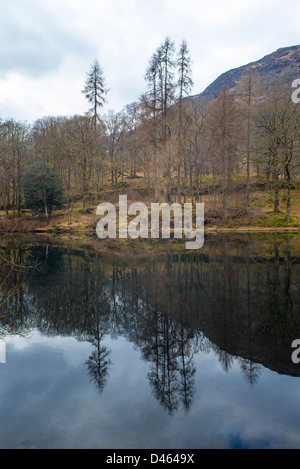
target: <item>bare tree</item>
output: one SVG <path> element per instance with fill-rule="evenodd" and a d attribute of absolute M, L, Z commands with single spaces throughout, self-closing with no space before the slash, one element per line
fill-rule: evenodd
<path fill-rule="evenodd" d="M 246 71 L 242 77 L 236 92 L 241 95 L 241 98 L 245 105 L 245 144 L 246 166 L 246 187 L 245 206 L 247 209 L 249 205 L 250 195 L 250 177 L 251 153 L 252 144 L 253 136 L 253 116 L 255 101 L 259 88 L 259 82 L 257 77 L 253 68 L 248 67 Z"/>
<path fill-rule="evenodd" d="M 117 113 L 110 109 L 104 117 L 104 122 L 106 129 L 106 142 L 107 153 L 109 157 L 110 162 L 111 182 L 113 188 L 122 173 L 120 166 L 120 159 L 119 159 L 122 148 L 123 143 L 124 127 L 124 116 L 122 112 Z"/>
<path fill-rule="evenodd" d="M 258 109 L 255 117 L 256 131 L 256 143 L 260 156 L 260 160 L 264 167 L 268 180 L 270 174 L 272 177 L 272 185 L 274 193 L 274 212 L 280 212 L 280 177 L 283 176 L 285 183 L 287 205 L 286 212 L 286 218 L 290 222 L 291 198 L 291 172 L 300 164 L 299 155 L 300 148 L 299 147 L 300 139 L 299 130 L 300 116 L 298 107 L 292 101 L 290 97 L 290 92 L 281 85 L 279 86 L 275 85 L 269 92 L 266 100 Z"/>
<path fill-rule="evenodd" d="M 20 215 L 22 195 L 21 186 L 21 180 L 26 162 L 28 163 L 29 155 L 29 142 L 30 138 L 29 125 L 11 119 L 0 124 L 0 176 L 2 180 L 2 195 L 5 201 L 4 203 L 7 213 L 10 206 L 17 209 L 17 214 Z"/>
<path fill-rule="evenodd" d="M 240 109 L 232 92 L 225 87 L 223 87 L 219 95 L 211 104 L 208 109 L 207 124 L 207 132 L 209 136 L 210 147 L 209 148 L 209 157 L 214 160 L 216 171 L 221 178 L 222 200 L 222 219 L 226 222 L 227 216 L 227 200 L 228 184 L 231 180 L 235 166 L 237 155 L 237 146 L 240 133 L 241 123 L 241 118 Z"/>

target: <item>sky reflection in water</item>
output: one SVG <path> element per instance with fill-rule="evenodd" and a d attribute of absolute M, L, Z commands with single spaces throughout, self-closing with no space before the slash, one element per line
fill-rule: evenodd
<path fill-rule="evenodd" d="M 0 366 L 1 384 L 0 388 L 1 404 L 0 442 L 2 448 L 20 447 L 59 448 L 251 448 L 299 447 L 300 423 L 300 378 L 280 375 L 263 368 L 256 384 L 251 387 L 241 373 L 238 359 L 234 360 L 228 373 L 223 370 L 214 352 L 205 353 L 199 352 L 195 357 L 196 372 L 194 400 L 187 414 L 181 407 L 171 416 L 152 395 L 147 376 L 149 364 L 142 360 L 139 352 L 124 338 L 113 339 L 106 338 L 105 343 L 112 351 L 110 376 L 106 387 L 100 395 L 90 380 L 85 362 L 91 350 L 90 344 L 66 337 L 45 337 L 36 331 L 29 340 L 16 337 L 7 340 L 7 363 Z"/>

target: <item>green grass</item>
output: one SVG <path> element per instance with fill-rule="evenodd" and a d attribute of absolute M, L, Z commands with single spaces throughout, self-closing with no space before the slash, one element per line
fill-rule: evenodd
<path fill-rule="evenodd" d="M 256 227 L 257 226 L 269 226 L 273 228 L 282 227 L 299 227 L 299 224 L 297 219 L 296 218 L 292 218 L 288 221 L 284 212 L 279 211 L 279 212 L 270 211 L 265 213 L 267 214 L 255 222 Z"/>

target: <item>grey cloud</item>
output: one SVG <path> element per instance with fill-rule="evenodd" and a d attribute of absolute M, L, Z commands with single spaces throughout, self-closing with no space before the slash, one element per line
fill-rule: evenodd
<path fill-rule="evenodd" d="M 22 0 L 22 2 L 17 0 L 14 2 L 6 2 L 2 8 L 0 23 L 0 77 L 9 72 L 16 72 L 24 74 L 28 76 L 42 76 L 54 70 L 61 65 L 66 56 L 73 54 L 82 57 L 89 57 L 93 55 L 94 47 L 87 38 L 81 37 L 79 33 L 74 29 L 72 29 L 72 19 L 63 18 L 59 19 L 57 15 L 45 9 L 41 1 L 38 3 L 34 0 Z"/>

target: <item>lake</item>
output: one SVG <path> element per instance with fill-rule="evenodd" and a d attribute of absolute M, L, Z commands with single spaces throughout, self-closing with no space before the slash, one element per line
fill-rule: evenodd
<path fill-rule="evenodd" d="M 102 253 L 92 246 L 56 241 L 37 242 L 3 238 L 0 248 L 1 297 L 0 352 L 0 448 L 82 449 L 155 448 L 159 449 L 246 448 L 300 448 L 300 365 L 292 360 L 292 341 L 300 337 L 300 237 L 296 235 L 238 235 L 208 236 L 202 249 L 195 251 L 174 250 L 144 258 L 132 256 Z"/>

